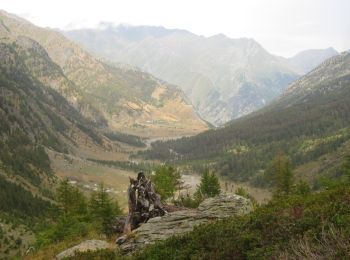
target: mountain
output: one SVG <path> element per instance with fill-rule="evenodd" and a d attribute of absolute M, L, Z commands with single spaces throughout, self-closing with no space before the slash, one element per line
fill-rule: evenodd
<path fill-rule="evenodd" d="M 61 95 L 56 90 L 40 82 L 49 75 L 58 80 L 66 80 L 60 69 L 49 57 L 43 48 L 37 42 L 22 36 L 14 39 L 0 39 L 0 117 L 1 121 L 0 132 L 0 181 L 1 185 L 0 200 L 0 213 L 13 214 L 28 220 L 34 217 L 41 217 L 47 209 L 52 195 L 50 189 L 56 181 L 56 177 L 53 173 L 47 151 L 54 151 L 65 154 L 71 152 L 78 146 L 79 140 L 76 136 L 100 147 L 105 147 L 105 138 L 95 130 L 93 122 L 86 119 Z"/>
<path fill-rule="evenodd" d="M 97 29 L 85 29 L 62 32 L 69 38 L 80 44 L 88 50 L 107 60 L 117 63 L 127 63 L 138 67 L 158 77 L 181 87 L 201 116 L 206 120 L 216 125 L 221 125 L 233 119 L 249 113 L 263 106 L 282 93 L 289 83 L 297 78 L 298 74 L 289 67 L 288 63 L 285 59 L 270 54 L 259 44 L 255 40 L 244 38 L 232 39 L 221 34 L 210 37 L 199 36 L 184 30 L 172 29 L 166 29 L 162 27 L 135 26 L 103 24 Z"/>
<path fill-rule="evenodd" d="M 335 174 L 336 168 L 346 154 L 350 152 L 350 54 L 345 52 L 327 60 L 315 69 L 290 85 L 283 95 L 268 106 L 247 116 L 233 121 L 221 128 L 204 132 L 194 137 L 165 142 L 157 142 L 152 144 L 152 149 L 146 152 L 146 157 L 167 160 L 181 164 L 190 161 L 193 166 L 200 167 L 205 161 L 222 174 L 237 180 L 249 180 L 256 184 L 262 184 L 264 173 L 269 163 L 277 153 L 282 152 L 288 155 L 296 169 L 305 178 L 310 178 L 314 180 L 321 174 Z"/>
<path fill-rule="evenodd" d="M 0 11 L 0 178 L 0 258 L 14 256 L 34 244 L 37 225 L 43 222 L 56 207 L 55 190 L 59 178 L 71 178 L 82 187 L 85 184 L 93 185 L 106 180 L 104 176 L 108 175 L 108 186 L 123 189 L 129 181 L 132 171 L 108 169 L 97 165 L 87 159 L 101 159 L 128 160 L 131 152 L 145 145 L 139 137 L 131 133 L 149 137 L 189 135 L 208 129 L 207 123 L 200 119 L 180 89 L 128 65 L 119 64 L 115 66 L 100 61 L 58 32 L 37 27 L 16 16 Z M 85 176 L 85 168 L 93 172 L 89 176 Z"/>
<path fill-rule="evenodd" d="M 338 53 L 335 49 L 331 48 L 326 48 L 328 49 L 318 49 L 306 50 L 296 54 L 296 55 L 288 59 L 288 63 L 294 70 L 300 74 L 305 74 L 309 72 L 320 64 L 327 59 L 336 55 L 338 55 Z"/>
<path fill-rule="evenodd" d="M 20 18 L 2 11 L 0 15 L 1 36 L 11 38 L 25 36 L 39 43 L 45 50 L 50 58 L 63 72 L 64 78 L 59 79 L 47 77 L 39 79 L 47 83 L 61 94 L 85 117 L 100 127 L 145 136 L 159 136 L 190 135 L 207 129 L 207 124 L 199 118 L 181 90 L 177 87 L 156 78 L 149 74 L 130 67 L 121 65 L 115 66 L 105 63 L 94 57 L 58 32 L 48 29 L 40 28 Z"/>

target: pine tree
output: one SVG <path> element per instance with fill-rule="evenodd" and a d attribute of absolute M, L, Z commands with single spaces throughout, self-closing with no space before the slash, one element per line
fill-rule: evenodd
<path fill-rule="evenodd" d="M 60 183 L 60 185 L 57 190 L 57 200 L 59 204 L 59 207 L 63 214 L 80 215 L 85 215 L 87 212 L 87 205 L 85 197 L 79 190 L 77 187 L 74 187 L 68 183 L 67 179 Z"/>
<path fill-rule="evenodd" d="M 156 169 L 155 173 L 151 178 L 155 186 L 156 191 L 160 194 L 161 198 L 163 201 L 169 198 L 173 197 L 176 190 L 179 189 L 180 181 L 181 176 L 180 173 L 170 166 L 161 166 Z"/>
<path fill-rule="evenodd" d="M 290 162 L 288 158 L 287 158 L 281 153 L 279 153 L 275 158 L 272 163 L 272 178 L 275 188 L 275 195 L 287 195 L 291 193 L 293 185 L 294 180 L 293 179 L 293 173 L 290 166 Z"/>
<path fill-rule="evenodd" d="M 107 235 L 110 235 L 112 231 L 111 228 L 111 224 L 115 216 L 121 214 L 121 211 L 117 203 L 113 203 L 106 189 L 103 184 L 100 184 L 98 191 L 94 192 L 91 196 L 90 201 L 90 210 L 91 214 L 98 226 L 100 230 Z"/>
<path fill-rule="evenodd" d="M 213 197 L 219 194 L 220 194 L 221 190 L 220 189 L 220 185 L 218 177 L 212 172 L 211 173 L 207 167 L 203 172 L 200 183 L 197 187 L 196 196 L 202 198 L 202 199 L 210 197 Z"/>

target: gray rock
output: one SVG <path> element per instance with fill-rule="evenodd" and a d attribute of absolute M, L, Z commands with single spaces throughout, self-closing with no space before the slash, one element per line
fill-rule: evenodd
<path fill-rule="evenodd" d="M 57 255 L 55 259 L 59 260 L 64 258 L 74 256 L 75 252 L 85 252 L 89 250 L 92 251 L 96 251 L 98 250 L 111 248 L 110 244 L 108 242 L 100 240 L 87 240 L 83 242 L 60 253 Z"/>
<path fill-rule="evenodd" d="M 194 226 L 225 218 L 236 215 L 240 215 L 248 213 L 252 210 L 252 206 L 251 201 L 240 196 L 236 195 L 221 195 L 214 198 L 208 199 L 201 203 L 198 209 L 190 209 L 172 212 L 160 217 L 151 218 L 148 222 L 143 224 L 138 228 L 134 230 L 129 234 L 123 236 L 117 239 L 117 243 L 120 250 L 123 254 L 128 254 L 145 246 L 145 245 L 153 243 L 157 241 L 164 240 L 174 235 L 182 234 L 193 230 Z"/>

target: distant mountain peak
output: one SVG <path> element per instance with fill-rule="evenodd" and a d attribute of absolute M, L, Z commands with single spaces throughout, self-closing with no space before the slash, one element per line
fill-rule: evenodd
<path fill-rule="evenodd" d="M 324 61 L 312 71 L 297 80 L 290 85 L 282 97 L 285 97 L 301 95 L 305 95 L 318 90 L 323 86 L 322 92 L 325 93 L 332 91 L 333 87 L 337 87 L 327 83 L 331 80 L 334 80 L 343 76 L 350 74 L 350 53 L 346 52 L 343 52 L 339 54 L 328 59 Z"/>
<path fill-rule="evenodd" d="M 168 135 L 179 134 L 176 129 L 181 129 L 183 135 L 193 134 L 207 129 L 207 125 L 197 114 L 180 89 L 147 73 L 131 67 L 119 65 L 115 66 L 111 63 L 104 62 L 83 49 L 77 44 L 71 41 L 58 32 L 53 30 L 41 28 L 29 23 L 22 23 L 22 19 L 14 19 L 6 13 L 0 13 L 0 30 L 6 32 L 6 38 L 15 39 L 22 45 L 24 50 L 29 50 L 42 59 L 34 64 L 33 59 L 27 59 L 29 67 L 33 69 L 32 73 L 46 85 L 55 89 L 77 108 L 80 113 L 99 127 L 111 127 L 115 130 L 134 132 L 134 134 L 145 135 L 160 135 L 161 130 L 164 136 Z M 118 30 L 127 30 L 135 27 L 128 27 L 120 26 Z M 57 66 L 46 66 L 50 60 Z M 157 129 L 160 131 L 144 131 L 148 128 Z M 26 59 L 26 52 L 22 52 L 23 56 Z M 10 30 L 7 34 L 4 26 Z M 106 23 L 106 27 L 113 26 Z M 155 28 L 155 31 L 163 29 Z M 148 28 L 140 30 L 150 30 Z"/>
<path fill-rule="evenodd" d="M 302 51 L 298 53 L 292 57 L 288 59 L 289 65 L 296 71 L 300 74 L 305 74 L 312 70 L 314 68 L 325 60 L 338 54 L 338 52 L 332 47 L 327 47 L 329 48 L 321 49 L 311 49 Z"/>
<path fill-rule="evenodd" d="M 244 38 L 233 39 L 223 34 L 214 35 L 210 37 L 200 36 L 184 30 L 152 26 L 126 26 L 120 25 L 104 31 L 92 30 L 86 31 L 82 30 L 65 32 L 66 36 L 74 40 L 105 59 L 115 62 L 129 63 L 158 77 L 181 87 L 201 116 L 212 124 L 219 125 L 250 112 L 260 107 L 282 92 L 289 83 L 298 76 L 286 66 L 283 60 L 269 53 L 254 39 Z"/>
<path fill-rule="evenodd" d="M 204 119 L 216 125 L 221 125 L 232 119 L 242 116 L 268 104 L 271 100 L 280 95 L 292 81 L 311 70 L 328 58 L 338 53 L 331 47 L 324 50 L 310 50 L 304 51 L 289 59 L 272 55 L 261 46 L 258 42 L 251 38 L 231 38 L 221 33 L 209 37 L 196 35 L 190 32 L 178 29 L 170 29 L 160 26 L 135 26 L 123 25 L 111 26 L 103 31 L 94 30 L 66 31 L 66 36 L 84 46 L 89 50 L 112 62 L 128 63 L 176 85 L 180 86 L 199 113 Z"/>

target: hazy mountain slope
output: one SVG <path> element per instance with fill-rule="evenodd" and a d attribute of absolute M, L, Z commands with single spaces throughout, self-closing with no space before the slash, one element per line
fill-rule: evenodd
<path fill-rule="evenodd" d="M 282 97 L 267 107 L 247 116 L 237 120 L 222 128 L 205 132 L 194 137 L 163 143 L 159 142 L 153 144 L 153 150 L 149 151 L 148 157 L 179 161 L 180 162 L 185 160 L 198 161 L 202 164 L 202 160 L 212 161 L 217 169 L 223 173 L 237 179 L 247 179 L 263 170 L 278 151 L 283 151 L 291 157 L 294 166 L 299 166 L 322 158 L 322 164 L 333 163 L 322 155 L 339 153 L 339 156 L 344 156 L 346 149 L 349 153 L 350 121 L 350 53 L 343 53 L 330 59 L 291 85 Z M 326 165 L 319 170 L 325 174 Z"/>
<path fill-rule="evenodd" d="M 72 84 L 68 89 L 72 89 L 72 86 L 76 86 L 76 90 L 69 93 L 62 91 L 68 87 L 57 87 L 57 81 L 53 81 L 53 87 L 58 89 L 67 99 L 71 101 L 84 116 L 102 127 L 107 125 L 111 128 L 127 131 L 134 131 L 139 134 L 146 135 L 150 133 L 160 136 L 162 131 L 165 135 L 188 134 L 197 133 L 207 128 L 206 124 L 197 116 L 189 102 L 187 102 L 181 90 L 150 75 L 127 67 L 116 67 L 108 65 L 98 60 L 59 33 L 54 31 L 37 27 L 15 16 L 2 12 L 0 14 L 1 23 L 4 28 L 1 32 L 8 37 L 25 36 L 33 39 L 43 46 L 52 60 L 61 68 L 65 76 Z"/>
<path fill-rule="evenodd" d="M 200 36 L 181 30 L 170 30 L 160 27 L 152 27 L 142 26 L 138 27 L 126 26 L 114 27 L 105 23 L 102 28 L 71 31 L 66 31 L 65 35 L 103 58 L 116 62 L 130 63 L 167 81 L 181 86 L 184 91 L 203 118 L 214 124 L 222 124 L 234 118 L 247 114 L 261 107 L 280 94 L 290 82 L 297 78 L 297 74 L 289 68 L 284 59 L 271 55 L 252 39 L 231 39 L 223 35 L 216 35 L 208 38 Z"/>
<path fill-rule="evenodd" d="M 1 193 L 0 211 L 21 213 L 35 214 L 39 214 L 42 210 L 35 212 L 36 202 L 41 203 L 39 199 L 34 199 L 28 205 L 33 204 L 33 210 L 21 205 L 29 200 L 32 192 L 40 197 L 45 196 L 50 197 L 51 192 L 47 189 L 55 179 L 50 164 L 46 149 L 50 149 L 62 153 L 67 153 L 76 147 L 78 140 L 74 137 L 84 138 L 99 146 L 103 146 L 103 138 L 95 132 L 91 123 L 82 117 L 76 109 L 69 104 L 63 96 L 48 86 L 43 84 L 35 77 L 36 72 L 43 77 L 49 70 L 51 74 L 59 73 L 57 65 L 52 62 L 39 44 L 32 40 L 21 37 L 17 39 L 0 39 L 0 121 L 0 175 L 2 183 L 8 182 L 20 184 L 17 188 L 17 193 L 10 189 L 11 185 L 5 185 L 8 193 Z M 39 64 L 45 64 L 45 69 L 39 74 Z M 11 210 L 7 210 L 10 203 L 16 203 Z M 36 63 L 35 70 L 32 63 Z M 31 192 L 25 192 L 24 189 Z"/>
<path fill-rule="evenodd" d="M 288 63 L 294 70 L 300 74 L 306 74 L 319 65 L 325 60 L 338 54 L 338 53 L 335 49 L 331 48 L 326 48 L 328 49 L 319 49 L 307 50 L 303 51 L 288 59 Z"/>

